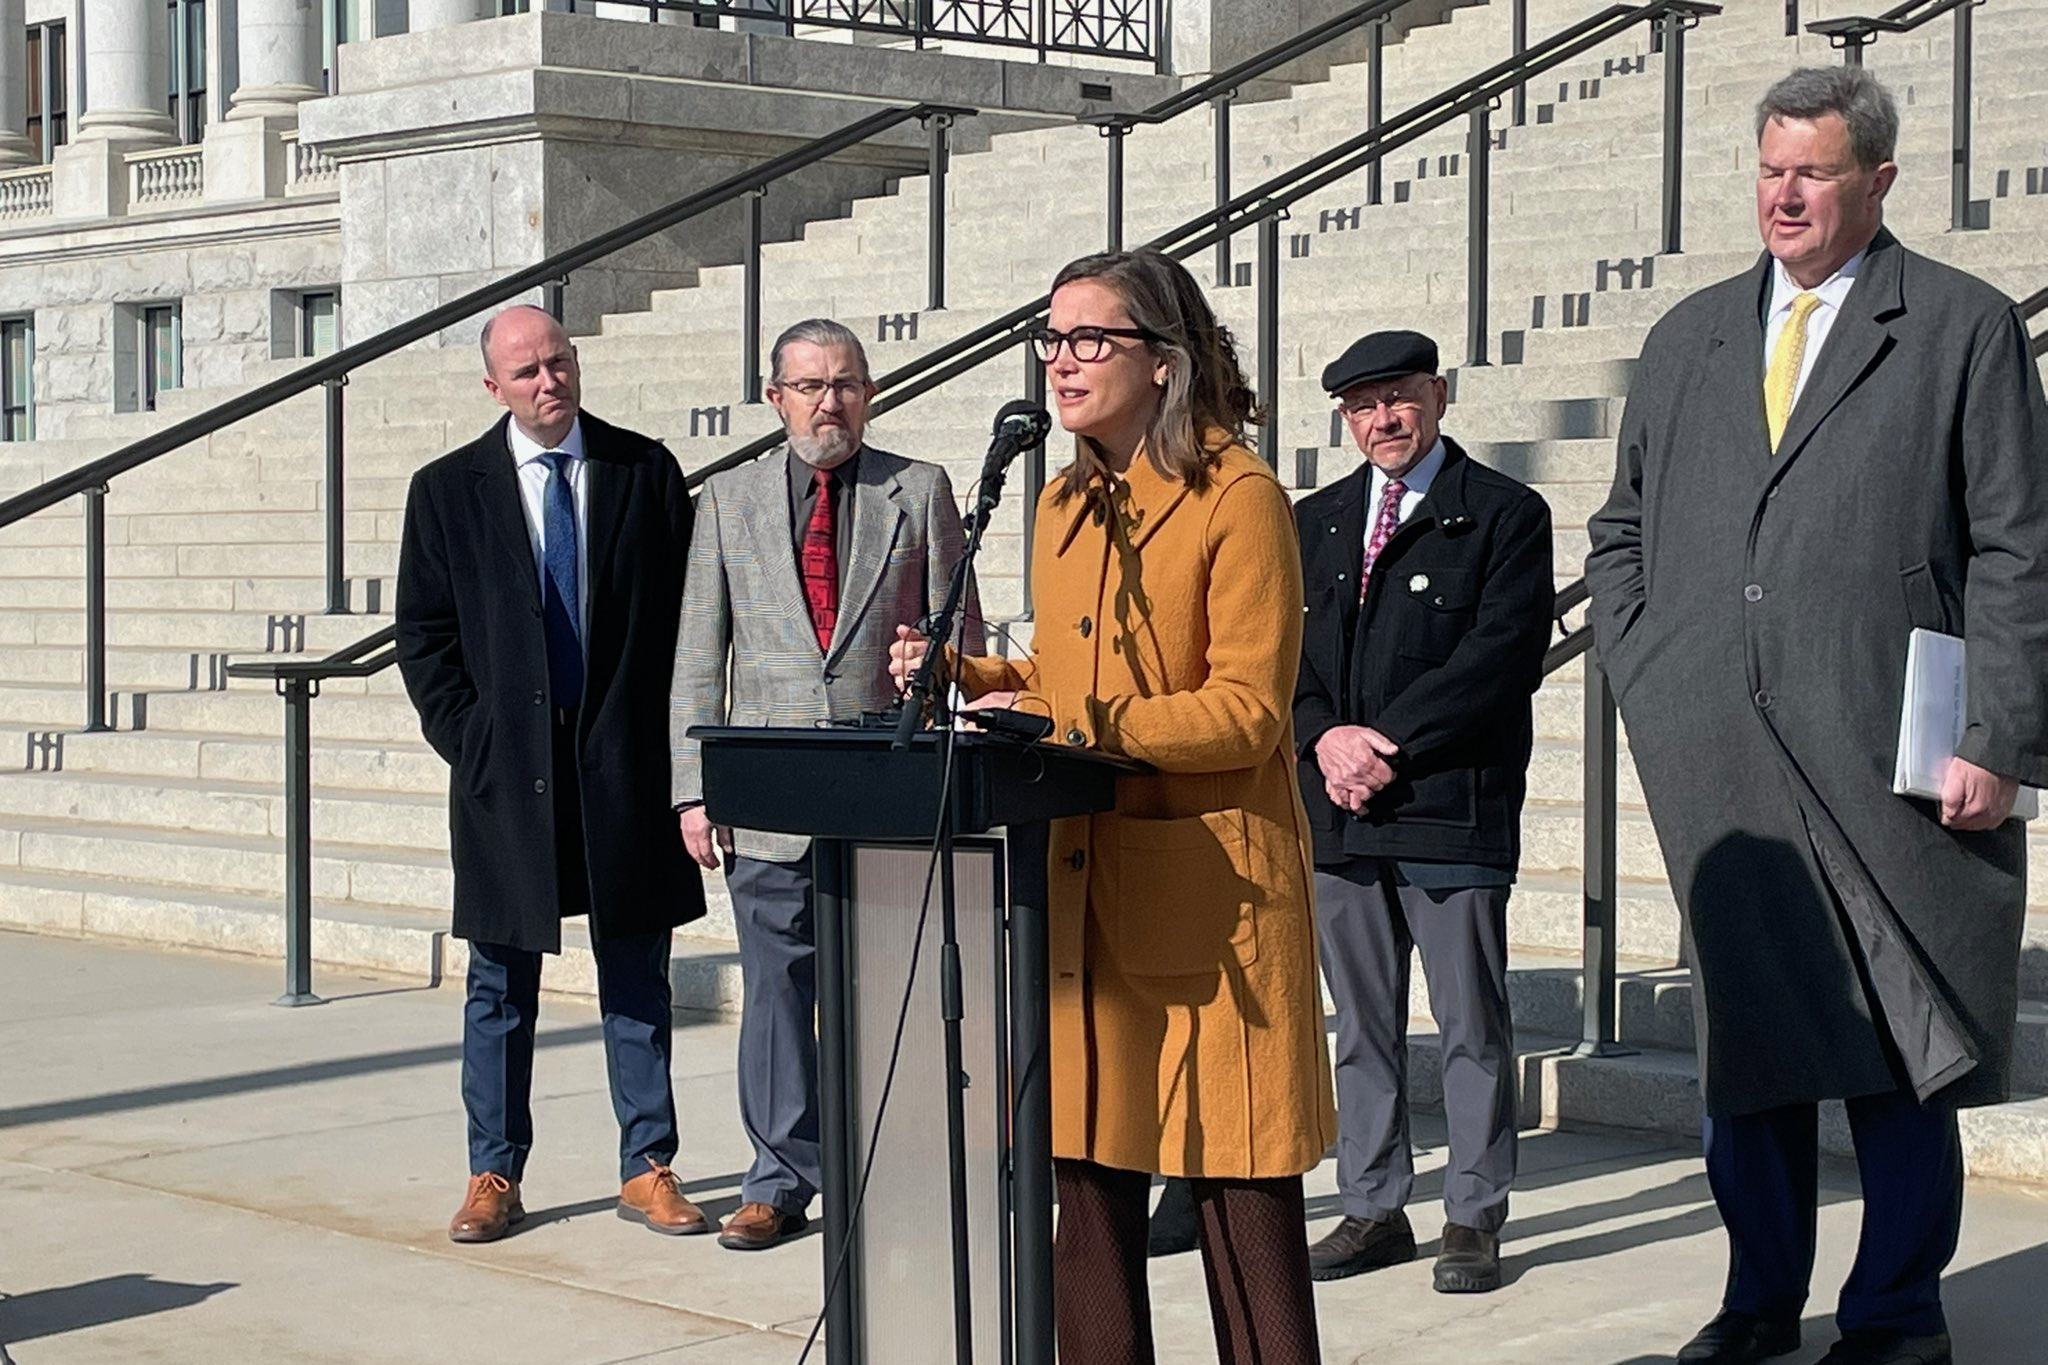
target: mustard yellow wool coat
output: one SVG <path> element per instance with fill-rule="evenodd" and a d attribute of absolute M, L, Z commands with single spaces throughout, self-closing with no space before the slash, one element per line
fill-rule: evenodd
<path fill-rule="evenodd" d="M 1318 982 L 1307 827 L 1295 779 L 1291 709 L 1303 625 L 1300 563 L 1290 502 L 1267 466 L 1240 446 L 1224 445 L 1210 485 L 1199 493 L 1159 475 L 1141 455 L 1124 481 L 1059 504 L 1050 488 L 1038 506 L 1034 562 L 1035 660 L 966 659 L 959 679 L 968 693 L 1017 688 L 1021 709 L 1051 713 L 1055 739 L 1145 761 L 1158 775 L 1124 780 L 1115 812 L 1054 823 L 1050 855 L 1051 1078 L 1054 1154 L 1126 1169 L 1178 1175 L 1245 1178 L 1296 1175 L 1319 1163 L 1336 1131 Z"/>

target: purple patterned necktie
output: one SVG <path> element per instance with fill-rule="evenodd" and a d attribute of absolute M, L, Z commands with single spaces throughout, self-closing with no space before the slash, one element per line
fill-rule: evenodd
<path fill-rule="evenodd" d="M 1392 479 L 1385 487 L 1374 526 L 1365 548 L 1360 583 L 1360 595 L 1363 600 L 1374 564 L 1400 524 L 1400 503 L 1407 489 L 1399 479 Z"/>

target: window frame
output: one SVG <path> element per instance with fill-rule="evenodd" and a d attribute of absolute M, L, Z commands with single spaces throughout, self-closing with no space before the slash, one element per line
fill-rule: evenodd
<path fill-rule="evenodd" d="M 182 301 L 143 303 L 139 307 L 139 333 L 137 350 L 139 366 L 137 397 L 140 411 L 156 411 L 161 392 L 183 388 Z M 161 320 L 168 322 L 169 370 L 168 382 L 164 373 L 158 343 L 157 323 Z"/>
<path fill-rule="evenodd" d="M 69 46 L 66 20 L 56 19 L 27 25 L 23 40 L 25 45 L 26 115 L 23 131 L 43 165 L 50 162 L 57 147 L 68 144 L 70 132 L 68 93 L 69 89 Z"/>
<path fill-rule="evenodd" d="M 27 442 L 35 440 L 34 362 L 35 354 L 34 314 L 0 315 L 0 442 Z M 17 365 L 14 354 L 16 337 L 21 341 L 21 363 Z M 21 399 L 19 405 L 14 401 L 18 393 Z"/>

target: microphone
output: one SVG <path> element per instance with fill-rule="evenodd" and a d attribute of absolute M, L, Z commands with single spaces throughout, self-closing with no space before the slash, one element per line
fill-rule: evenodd
<path fill-rule="evenodd" d="M 993 427 L 993 437 L 979 478 L 976 514 L 984 518 L 990 514 L 999 501 L 1008 468 L 1018 455 L 1043 443 L 1052 427 L 1052 420 L 1045 407 L 1020 398 L 1007 403 L 998 412 Z"/>

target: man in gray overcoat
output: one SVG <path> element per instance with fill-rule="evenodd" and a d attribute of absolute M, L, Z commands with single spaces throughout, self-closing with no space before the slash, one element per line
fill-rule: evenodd
<path fill-rule="evenodd" d="M 1767 254 L 1751 270 L 1682 301 L 1648 336 L 1627 408 L 1611 499 L 1593 521 L 1587 570 L 1599 659 L 1614 687 L 1684 921 L 1694 970 L 1708 1175 L 1732 1245 L 1723 1311 L 1680 1352 L 1680 1361 L 1742 1365 L 1795 1351 L 1814 1256 L 1818 1100 L 1845 1099 L 1864 1189 L 1863 1232 L 1824 1365 L 1943 1365 L 1951 1359 L 1938 1286 L 1959 1232 L 1963 1173 L 1956 1109 L 2007 1098 L 2025 898 L 2025 827 L 2010 817 L 2018 783 L 2048 784 L 2048 414 L 2018 309 L 1986 284 L 1908 251 L 1882 227 L 1899 115 L 1876 78 L 1853 67 L 1794 71 L 1760 102 L 1757 214 Z M 1891 794 L 1908 633 L 1917 626 L 1962 636 L 1967 645 L 1968 724 L 1937 801 Z"/>

